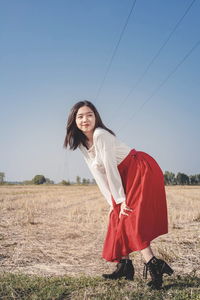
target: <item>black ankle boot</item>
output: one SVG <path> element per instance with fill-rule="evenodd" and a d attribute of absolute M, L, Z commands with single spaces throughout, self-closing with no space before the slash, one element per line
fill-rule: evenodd
<path fill-rule="evenodd" d="M 103 274 L 102 276 L 106 279 L 118 279 L 124 277 L 128 280 L 133 280 L 134 274 L 134 267 L 131 260 L 129 259 L 121 259 L 119 263 L 117 264 L 117 268 L 113 273 L 109 274 Z"/>
<path fill-rule="evenodd" d="M 169 275 L 172 275 L 173 271 L 174 272 L 168 264 L 164 261 L 160 259 L 158 259 L 154 256 L 155 257 L 152 257 L 148 263 L 145 263 L 144 268 L 143 277 L 146 278 L 147 278 L 147 272 L 149 271 L 152 281 L 149 282 L 148 285 L 149 286 L 153 289 L 159 289 L 162 287 L 163 279 L 163 274 L 165 273 Z"/>

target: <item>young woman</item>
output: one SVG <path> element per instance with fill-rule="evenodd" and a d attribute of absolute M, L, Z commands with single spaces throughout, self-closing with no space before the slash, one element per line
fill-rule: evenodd
<path fill-rule="evenodd" d="M 164 273 L 171 275 L 173 271 L 168 264 L 164 261 L 155 257 L 151 248 L 150 243 L 155 238 L 168 232 L 167 208 L 163 174 L 160 168 L 156 162 L 152 157 L 145 153 L 131 148 L 117 139 L 114 133 L 104 125 L 98 112 L 94 105 L 88 101 L 80 101 L 73 106 L 69 115 L 67 125 L 67 130 L 64 145 L 72 150 L 79 148 L 100 190 L 111 207 L 110 211 L 108 228 L 103 248 L 102 257 L 108 261 L 113 262 L 117 262 L 117 268 L 112 274 L 102 274 L 105 279 L 117 279 L 123 277 L 132 280 L 134 275 L 134 268 L 132 262 L 128 257 L 131 252 L 140 250 L 145 261 L 144 268 L 147 277 L 148 270 L 152 280 L 147 284 L 154 289 L 160 289 L 162 285 Z"/>

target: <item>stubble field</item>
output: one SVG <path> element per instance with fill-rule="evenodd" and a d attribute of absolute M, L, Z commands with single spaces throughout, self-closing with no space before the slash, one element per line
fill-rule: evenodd
<path fill-rule="evenodd" d="M 0 189 L 0 261 L 1 275 L 6 273 L 37 275 L 45 277 L 68 276 L 75 278 L 82 276 L 98 277 L 103 273 L 113 271 L 115 264 L 104 261 L 101 257 L 102 248 L 105 234 L 107 229 L 109 207 L 96 186 L 10 186 L 2 185 Z M 198 279 L 200 275 L 200 187 L 176 186 L 174 187 L 166 187 L 169 221 L 169 233 L 159 237 L 152 242 L 152 248 L 157 256 L 164 259 L 171 265 L 175 272 L 173 276 L 185 276 L 193 274 Z M 131 254 L 135 268 L 135 277 L 142 281 L 143 260 L 139 251 Z M 47 298 L 51 299 L 70 299 L 68 298 Z M 85 297 L 85 299 L 98 299 Z"/>

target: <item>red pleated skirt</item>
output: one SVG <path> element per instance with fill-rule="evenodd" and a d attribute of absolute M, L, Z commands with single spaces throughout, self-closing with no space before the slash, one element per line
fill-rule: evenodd
<path fill-rule="evenodd" d="M 103 247 L 102 257 L 108 261 L 115 262 L 119 262 L 122 256 L 125 256 L 134 251 L 142 250 L 150 245 L 150 241 L 161 235 L 168 233 L 168 222 L 166 198 L 163 173 L 156 161 L 151 156 L 146 153 L 132 149 L 123 161 L 117 166 L 121 177 L 126 197 L 126 205 L 131 208 L 133 212 L 128 212 L 129 216 L 123 215 L 119 218 L 121 204 L 116 204 L 112 196 L 113 207 L 114 207 L 110 214 L 108 228 Z"/>

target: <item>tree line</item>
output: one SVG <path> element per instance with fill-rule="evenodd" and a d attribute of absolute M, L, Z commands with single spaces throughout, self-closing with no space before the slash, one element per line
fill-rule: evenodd
<path fill-rule="evenodd" d="M 55 184 L 54 181 L 47 178 L 43 175 L 35 175 L 32 180 L 27 180 L 20 182 L 6 182 L 5 179 L 5 174 L 4 172 L 0 172 L 0 184 L 20 184 L 29 185 L 33 184 L 37 185 L 44 184 Z M 87 178 L 81 178 L 80 176 L 76 176 L 76 180 L 77 181 L 73 182 L 69 180 L 63 180 L 59 183 L 57 184 L 66 185 L 71 185 L 75 184 L 80 185 L 85 185 L 96 184 L 95 180 L 93 179 L 91 180 Z"/>
<path fill-rule="evenodd" d="M 165 171 L 164 175 L 165 185 L 200 185 L 200 174 L 193 175 L 189 175 L 189 176 L 186 174 L 178 172 L 176 176 L 173 172 Z"/>
<path fill-rule="evenodd" d="M 193 175 L 189 175 L 182 173 L 179 172 L 175 175 L 173 172 L 165 171 L 164 176 L 165 185 L 200 185 L 200 174 Z M 38 185 L 39 184 L 54 184 L 54 181 L 47 178 L 43 175 L 35 175 L 33 179 L 20 182 L 20 184 L 34 184 Z M 95 179 L 89 180 L 91 179 L 83 178 L 79 177 L 81 176 L 76 176 L 76 180 L 77 181 L 73 182 L 69 180 L 63 180 L 59 183 L 57 184 L 66 185 L 71 185 L 75 184 L 80 185 L 85 185 L 96 184 Z M 4 183 L 10 184 L 4 180 L 5 178 L 5 174 L 4 172 L 0 172 L 0 184 L 6 184 Z"/>

